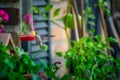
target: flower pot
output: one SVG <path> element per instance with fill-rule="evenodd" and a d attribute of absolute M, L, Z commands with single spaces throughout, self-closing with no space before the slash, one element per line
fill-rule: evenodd
<path fill-rule="evenodd" d="M 31 41 L 35 40 L 35 36 L 34 35 L 24 34 L 26 35 L 21 35 L 20 38 L 21 41 Z"/>

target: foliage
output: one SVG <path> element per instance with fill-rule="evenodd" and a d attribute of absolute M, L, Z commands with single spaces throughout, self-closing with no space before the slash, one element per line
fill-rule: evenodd
<path fill-rule="evenodd" d="M 55 54 L 61 57 L 62 56 L 64 57 L 66 61 L 65 62 L 66 67 L 68 70 L 71 69 L 72 73 L 65 74 L 63 77 L 61 77 L 55 73 L 60 69 L 62 65 L 60 64 L 56 64 L 54 63 L 46 69 L 46 74 L 47 72 L 48 77 L 52 78 L 55 80 L 108 80 L 119 80 L 117 74 L 120 70 L 120 68 L 119 70 L 120 64 L 119 59 L 113 57 L 112 54 L 110 55 L 106 52 L 106 50 L 111 52 L 112 53 L 112 48 L 105 42 L 116 42 L 116 39 L 112 38 L 113 37 L 107 38 L 104 41 L 100 35 L 93 36 L 89 36 L 85 37 L 86 36 L 81 37 L 79 40 L 75 41 L 70 40 L 67 30 L 68 28 L 71 29 L 75 29 L 74 20 L 75 18 L 77 23 L 77 20 L 83 28 L 86 27 L 81 24 L 87 25 L 86 24 L 86 23 L 90 24 L 92 26 L 96 26 L 96 24 L 91 20 L 93 20 L 97 17 L 94 16 L 92 8 L 96 7 L 96 6 L 102 9 L 103 11 L 108 13 L 108 15 L 110 15 L 110 11 L 107 8 L 107 2 L 104 0 L 98 0 L 98 3 L 92 6 L 92 7 L 88 4 L 90 0 L 86 0 L 86 6 L 84 10 L 80 12 L 84 12 L 84 13 L 79 20 L 79 17 L 80 15 L 76 13 L 77 14 L 71 14 L 71 12 L 70 11 L 73 5 L 71 5 L 71 1 L 73 0 L 68 0 L 68 3 L 67 10 L 62 18 L 54 20 L 62 20 L 64 24 L 64 27 L 62 27 L 58 24 L 52 20 L 50 21 L 56 24 L 63 29 L 64 29 L 67 37 L 70 49 L 64 54 L 63 56 L 61 52 L 58 52 Z M 33 10 L 37 13 L 44 15 L 45 15 L 44 12 L 47 12 L 52 9 L 52 6 L 48 5 L 49 6 L 46 6 L 42 13 L 37 7 L 34 7 Z M 56 9 L 54 12 L 53 16 L 56 17 L 59 13 L 60 9 Z M 91 28 L 90 33 L 93 34 L 94 34 L 95 30 Z M 79 27 L 78 23 L 77 25 L 77 29 Z M 84 20 L 83 22 L 82 24 L 82 20 Z M 70 44 L 73 43 L 73 45 Z M 81 1 L 83 0 L 79 0 Z M 90 18 L 90 22 L 89 20 Z M 77 16 L 74 16 L 75 15 Z"/>
<path fill-rule="evenodd" d="M 108 54 L 103 50 L 106 48 L 108 48 L 108 44 L 107 46 L 103 40 L 102 42 L 102 37 L 99 35 L 98 35 L 94 37 L 87 36 L 89 37 L 82 37 L 79 41 L 75 41 L 73 42 L 73 46 L 65 53 L 64 57 L 66 60 L 66 66 L 69 70 L 72 66 L 72 71 L 71 75 L 70 73 L 63 76 L 64 77 L 59 77 L 59 75 L 56 75 L 57 69 L 58 71 L 60 67 L 57 67 L 59 66 L 53 64 L 53 66 L 52 64 L 50 68 L 49 66 L 49 72 L 47 68 L 47 70 L 48 76 L 51 77 L 56 80 L 64 80 L 64 78 L 68 78 L 66 80 L 72 79 L 73 80 L 108 80 L 106 79 L 113 80 L 111 79 L 115 80 L 119 79 L 118 78 L 116 74 L 119 70 L 120 72 L 119 68 L 120 60 L 118 59 L 116 59 L 110 55 L 106 55 Z M 62 54 L 59 52 L 56 54 L 61 57 Z M 107 38 L 107 40 L 111 39 L 112 38 Z M 55 68 L 54 70 L 52 69 Z M 113 40 L 112 41 L 113 43 Z M 53 75 L 50 75 L 51 74 Z"/>
<path fill-rule="evenodd" d="M 40 69 L 41 67 L 41 63 L 39 64 L 34 64 L 36 63 L 32 60 L 31 59 L 29 55 L 20 48 L 16 47 L 16 51 L 17 55 L 8 54 L 8 52 L 6 51 L 10 50 L 10 47 L 4 46 L 0 41 L 0 55 L 1 53 L 0 58 L 0 80 L 18 80 L 16 79 L 21 80 L 27 80 L 28 77 L 30 80 L 35 80 L 37 79 L 33 79 L 35 78 L 35 75 L 39 77 L 39 79 L 36 80 L 39 80 L 40 80 L 40 78 L 39 75 L 36 75 Z M 28 75 L 30 76 L 27 76 Z"/>
<path fill-rule="evenodd" d="M 47 45 L 43 44 L 44 45 L 40 46 L 43 51 L 47 51 L 48 47 Z"/>
<path fill-rule="evenodd" d="M 115 60 L 111 55 L 106 55 L 108 54 L 104 52 L 104 49 L 108 47 L 102 40 L 101 36 L 98 35 L 94 37 L 83 37 L 77 42 L 75 41 L 73 45 L 73 47 L 72 47 L 67 51 L 65 55 L 66 63 L 66 67 L 70 68 L 70 63 L 72 63 L 73 74 L 72 77 L 74 76 L 74 79 L 77 80 L 105 80 L 109 79 L 109 80 L 113 79 L 116 80 L 117 77 L 116 76 L 117 68 L 112 64 L 116 61 Z"/>

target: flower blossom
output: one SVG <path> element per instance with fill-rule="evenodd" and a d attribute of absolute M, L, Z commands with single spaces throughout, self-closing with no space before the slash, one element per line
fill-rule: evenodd
<path fill-rule="evenodd" d="M 24 16 L 25 21 L 27 24 L 32 25 L 33 23 L 33 21 L 31 19 L 31 15 L 32 14 L 28 13 Z"/>
<path fill-rule="evenodd" d="M 57 61 L 53 63 L 56 64 L 54 65 L 61 64 L 61 62 Z"/>
<path fill-rule="evenodd" d="M 2 29 L 0 29 L 0 33 L 2 33 Z"/>
<path fill-rule="evenodd" d="M 9 16 L 4 10 L 0 9 L 0 22 L 5 21 L 7 22 L 9 20 Z"/>
<path fill-rule="evenodd" d="M 3 30 L 2 30 L 4 27 L 5 26 L 1 23 L 5 21 L 6 23 L 9 19 L 9 16 L 4 10 L 0 9 L 0 32 L 1 34 Z"/>

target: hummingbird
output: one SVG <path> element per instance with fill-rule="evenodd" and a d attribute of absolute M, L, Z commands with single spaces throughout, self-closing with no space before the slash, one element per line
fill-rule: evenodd
<path fill-rule="evenodd" d="M 44 44 L 43 43 L 44 40 L 55 36 L 53 35 L 42 36 L 40 35 L 36 32 L 35 38 L 36 42 L 41 48 L 42 49 L 46 51 L 47 46 Z"/>

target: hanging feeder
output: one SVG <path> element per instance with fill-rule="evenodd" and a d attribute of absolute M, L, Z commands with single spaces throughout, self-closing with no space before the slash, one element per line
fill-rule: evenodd
<path fill-rule="evenodd" d="M 21 41 L 31 41 L 35 40 L 35 36 L 34 35 L 24 34 L 25 35 L 21 35 L 20 38 Z"/>

